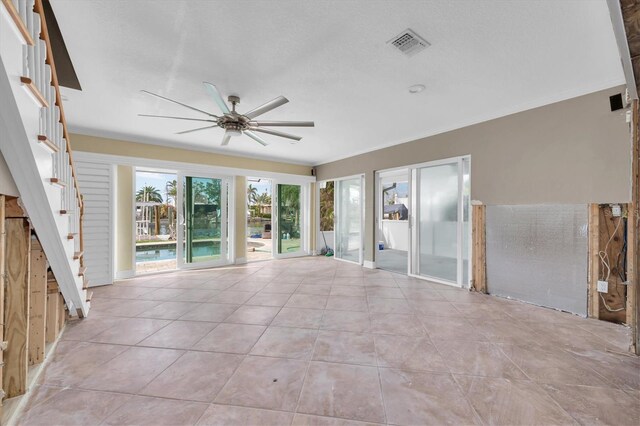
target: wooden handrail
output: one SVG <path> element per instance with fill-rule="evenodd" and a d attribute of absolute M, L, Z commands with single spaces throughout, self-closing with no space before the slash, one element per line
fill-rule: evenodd
<path fill-rule="evenodd" d="M 40 14 L 41 24 L 41 28 L 40 39 L 44 41 L 46 45 L 46 63 L 51 67 L 52 83 L 55 89 L 56 99 L 56 104 L 60 111 L 60 119 L 63 129 L 63 136 L 66 141 L 66 147 L 69 158 L 69 164 L 71 167 L 73 182 L 76 189 L 76 194 L 78 206 L 82 208 L 83 202 L 81 198 L 70 145 L 70 140 L 59 86 L 56 69 L 51 46 L 42 0 L 35 0 L 34 7 L 34 12 Z"/>
<path fill-rule="evenodd" d="M 78 227 L 78 234 L 80 251 L 84 250 L 83 232 L 84 204 L 79 187 L 70 144 L 70 138 L 68 130 L 56 69 L 43 5 L 41 0 L 35 0 L 34 5 L 34 12 L 39 14 L 41 23 L 40 39 L 44 41 L 46 46 L 46 55 L 45 62 L 50 66 L 52 83 L 55 91 L 56 100 L 54 105 L 58 106 L 60 113 L 60 123 L 62 124 L 63 136 L 66 142 L 66 151 L 67 151 L 73 184 L 76 190 L 76 200 L 79 208 Z M 80 264 L 84 267 L 84 259 L 80 256 Z"/>

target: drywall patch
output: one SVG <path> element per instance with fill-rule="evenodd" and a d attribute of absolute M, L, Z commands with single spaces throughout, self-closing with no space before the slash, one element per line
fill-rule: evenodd
<path fill-rule="evenodd" d="M 587 312 L 587 261 L 588 235 L 587 231 L 588 217 L 587 205 L 520 205 L 516 206 L 486 206 L 486 244 L 487 286 L 489 293 L 508 297 L 543 306 L 562 310 L 585 316 Z"/>

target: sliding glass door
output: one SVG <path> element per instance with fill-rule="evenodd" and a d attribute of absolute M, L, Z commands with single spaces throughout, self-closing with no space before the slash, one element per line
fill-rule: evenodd
<path fill-rule="evenodd" d="M 275 185 L 275 203 L 276 216 L 275 225 L 276 231 L 274 237 L 275 253 L 274 257 L 281 257 L 299 256 L 305 254 L 304 245 L 305 213 L 304 204 L 304 189 L 302 185 L 296 184 L 283 184 L 279 183 Z"/>
<path fill-rule="evenodd" d="M 179 196 L 180 201 L 179 208 L 180 225 L 178 227 L 178 266 L 184 268 L 214 266 L 230 263 L 229 234 L 229 198 L 230 180 L 224 178 L 180 175 Z"/>
<path fill-rule="evenodd" d="M 361 176 L 339 180 L 335 184 L 335 258 L 362 264 L 363 256 L 363 246 L 362 242 L 363 228 L 363 180 Z"/>
<path fill-rule="evenodd" d="M 468 281 L 468 270 L 469 194 L 469 158 L 456 158 L 415 167 L 412 172 L 412 206 L 413 210 L 411 272 L 415 275 L 450 284 L 461 286 Z"/>

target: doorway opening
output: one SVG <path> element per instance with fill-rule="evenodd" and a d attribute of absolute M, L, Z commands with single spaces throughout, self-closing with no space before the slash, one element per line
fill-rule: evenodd
<path fill-rule="evenodd" d="M 270 179 L 248 177 L 247 180 L 247 233 L 246 237 L 247 241 L 247 249 L 246 258 L 248 262 L 262 260 L 267 260 L 273 258 L 272 209 L 272 183 Z"/>
<path fill-rule="evenodd" d="M 157 171 L 136 170 L 135 185 L 135 274 L 173 270 L 177 268 L 176 248 L 177 234 L 176 222 L 177 178 L 176 174 Z"/>
<path fill-rule="evenodd" d="M 398 170 L 378 172 L 377 198 L 378 202 L 378 231 L 376 259 L 376 264 L 378 268 L 398 273 L 407 274 L 408 270 L 409 248 L 409 202 L 410 194 L 409 169 L 402 169 Z"/>

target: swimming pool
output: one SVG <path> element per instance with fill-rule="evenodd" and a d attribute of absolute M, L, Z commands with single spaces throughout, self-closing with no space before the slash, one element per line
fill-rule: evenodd
<path fill-rule="evenodd" d="M 136 246 L 136 263 L 176 259 L 176 244 L 175 243 L 162 243 L 146 245 L 140 245 Z M 204 241 L 202 242 L 193 242 L 193 258 L 211 257 L 220 255 L 220 241 Z"/>

